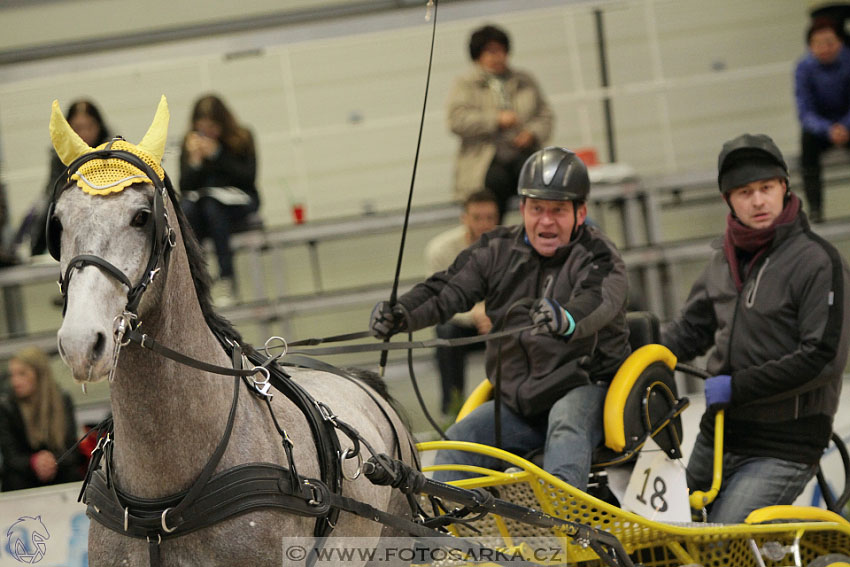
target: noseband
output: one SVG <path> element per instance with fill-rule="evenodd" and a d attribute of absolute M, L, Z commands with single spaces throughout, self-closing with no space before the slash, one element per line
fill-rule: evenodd
<path fill-rule="evenodd" d="M 169 223 L 165 202 L 170 181 L 166 175 L 163 181 L 150 166 L 137 156 L 124 150 L 111 150 L 111 142 L 105 149 L 91 152 L 84 155 L 72 162 L 54 184 L 53 196 L 48 210 L 46 232 L 49 252 L 56 260 L 60 260 L 62 226 L 55 217 L 54 211 L 58 198 L 67 187 L 71 177 L 85 163 L 94 159 L 120 159 L 136 167 L 147 175 L 154 187 L 153 211 L 146 226 L 151 242 L 151 253 L 146 266 L 138 281 L 134 284 L 126 274 L 111 263 L 96 255 L 86 254 L 77 255 L 70 260 L 66 268 L 64 275 L 60 275 L 59 286 L 64 301 L 63 316 L 67 307 L 67 296 L 68 286 L 75 269 L 81 269 L 87 265 L 94 265 L 123 284 L 128 288 L 127 302 L 123 315 L 125 321 L 135 322 L 137 315 L 137 310 L 143 294 L 161 270 L 167 273 L 168 260 L 171 250 L 176 244 L 176 233 Z"/>

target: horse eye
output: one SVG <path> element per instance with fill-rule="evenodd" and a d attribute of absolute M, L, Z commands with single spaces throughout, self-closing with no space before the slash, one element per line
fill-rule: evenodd
<path fill-rule="evenodd" d="M 146 225 L 151 215 L 151 211 L 147 209 L 142 209 L 137 212 L 133 218 L 130 224 L 134 227 L 142 227 Z"/>

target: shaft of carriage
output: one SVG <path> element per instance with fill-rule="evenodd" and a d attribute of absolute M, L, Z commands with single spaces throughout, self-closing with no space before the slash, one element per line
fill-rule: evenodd
<path fill-rule="evenodd" d="M 481 515 L 490 513 L 523 523 L 540 527 L 552 528 L 582 546 L 591 547 L 606 564 L 612 567 L 635 567 L 619 540 L 613 535 L 590 526 L 557 518 L 535 509 L 523 506 L 498 498 L 492 493 L 483 489 L 465 489 L 427 478 L 424 474 L 402 462 L 382 455 L 372 457 L 364 464 L 363 472 L 373 484 L 394 486 L 409 494 L 422 494 L 458 504 L 464 507 L 461 511 L 448 511 L 447 520 L 463 521 L 463 516 L 472 514 Z"/>

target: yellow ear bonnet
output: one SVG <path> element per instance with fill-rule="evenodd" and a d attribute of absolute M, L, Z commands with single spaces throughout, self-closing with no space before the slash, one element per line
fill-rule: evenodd
<path fill-rule="evenodd" d="M 151 126 L 138 146 L 121 139 L 117 139 L 94 148 L 89 147 L 72 129 L 59 108 L 58 101 L 54 101 L 50 125 L 51 140 L 58 156 L 67 165 L 83 155 L 110 146 L 111 149 L 126 151 L 140 158 L 164 181 L 165 174 L 160 163 L 164 152 L 169 118 L 169 113 L 166 99 L 163 94 Z M 85 192 L 94 195 L 106 195 L 119 192 L 134 183 L 152 183 L 147 175 L 139 169 L 127 162 L 118 158 L 93 159 L 84 163 L 70 178 Z"/>

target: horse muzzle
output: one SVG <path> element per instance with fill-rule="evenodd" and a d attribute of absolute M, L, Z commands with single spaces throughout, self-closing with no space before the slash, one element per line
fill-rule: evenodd
<path fill-rule="evenodd" d="M 58 348 L 60 355 L 67 366 L 71 369 L 74 379 L 78 382 L 97 382 L 106 378 L 112 366 L 112 355 L 114 343 L 111 329 L 86 326 L 75 324 L 73 318 L 66 318 L 58 333 Z"/>

